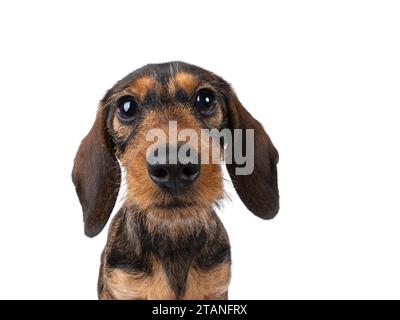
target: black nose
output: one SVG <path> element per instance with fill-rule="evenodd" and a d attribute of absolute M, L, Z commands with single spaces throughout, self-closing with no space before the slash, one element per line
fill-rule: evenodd
<path fill-rule="evenodd" d="M 186 161 L 183 161 L 186 163 L 181 163 L 178 159 L 174 158 L 176 163 L 168 163 L 168 152 L 166 153 L 167 159 L 164 159 L 164 161 L 160 161 L 161 163 L 152 164 L 148 163 L 148 172 L 151 179 L 158 185 L 163 188 L 166 188 L 172 191 L 179 191 L 189 186 L 198 178 L 200 171 L 200 166 L 198 163 L 194 163 Z"/>

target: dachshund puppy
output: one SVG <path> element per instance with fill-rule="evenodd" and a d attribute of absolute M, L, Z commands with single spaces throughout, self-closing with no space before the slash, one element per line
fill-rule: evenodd
<path fill-rule="evenodd" d="M 278 153 L 260 123 L 243 107 L 230 85 L 219 76 L 198 67 L 180 62 L 147 65 L 131 73 L 114 85 L 101 100 L 93 126 L 81 143 L 75 159 L 72 177 L 83 211 L 85 234 L 91 238 L 100 233 L 106 224 L 113 209 L 118 195 L 121 181 L 121 167 L 126 173 L 125 179 L 127 191 L 124 204 L 113 219 L 109 228 L 108 239 L 102 255 L 98 285 L 98 295 L 100 299 L 227 299 L 230 279 L 230 246 L 228 236 L 214 209 L 224 196 L 221 162 L 170 161 L 169 155 L 182 144 L 181 140 L 173 146 L 170 141 L 148 140 L 148 133 L 156 128 L 167 136 L 171 135 L 171 122 L 175 123 L 175 135 L 187 128 L 200 135 L 203 129 L 226 130 L 230 132 L 249 129 L 254 130 L 254 141 L 250 141 L 245 135 L 233 135 L 232 147 L 247 150 L 247 144 L 252 143 L 254 154 L 253 171 L 249 174 L 237 174 L 237 169 L 243 166 L 234 158 L 226 166 L 238 195 L 249 210 L 262 219 L 274 218 L 279 209 L 279 196 L 277 178 Z M 201 151 L 198 145 L 192 143 L 188 153 L 200 155 Z M 157 163 L 150 163 L 149 151 L 159 158 Z M 166 148 L 156 147 L 164 142 Z"/>

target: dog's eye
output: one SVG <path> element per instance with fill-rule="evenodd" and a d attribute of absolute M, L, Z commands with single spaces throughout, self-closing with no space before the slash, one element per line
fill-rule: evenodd
<path fill-rule="evenodd" d="M 202 114 L 208 116 L 206 115 L 211 115 L 215 110 L 216 105 L 215 102 L 215 96 L 213 92 L 211 90 L 207 89 L 201 89 L 197 94 L 195 98 L 195 106 L 199 111 Z"/>
<path fill-rule="evenodd" d="M 122 99 L 119 104 L 119 108 L 118 113 L 119 117 L 123 120 L 131 120 L 136 114 L 138 106 L 136 101 L 135 99 L 131 97 L 127 97 Z"/>

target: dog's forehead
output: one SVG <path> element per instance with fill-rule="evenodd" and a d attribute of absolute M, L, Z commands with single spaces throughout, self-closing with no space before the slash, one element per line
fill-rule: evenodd
<path fill-rule="evenodd" d="M 204 85 L 214 83 L 217 77 L 212 73 L 199 67 L 180 62 L 170 62 L 172 63 L 154 64 L 147 65 L 133 72 L 118 82 L 115 86 L 113 91 L 121 91 L 130 92 L 138 98 L 142 104 L 153 103 L 156 101 L 173 101 L 184 102 L 190 98 L 198 87 Z"/>

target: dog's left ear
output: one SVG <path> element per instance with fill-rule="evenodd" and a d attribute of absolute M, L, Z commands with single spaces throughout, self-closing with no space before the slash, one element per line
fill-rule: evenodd
<path fill-rule="evenodd" d="M 106 115 L 107 113 L 101 102 L 98 110 L 95 122 L 87 135 L 83 140 L 76 155 L 73 168 L 72 177 L 78 197 L 82 206 L 84 222 L 85 234 L 90 237 L 96 236 L 105 226 L 114 207 L 119 192 L 121 176 L 121 172 L 119 164 L 116 158 L 106 126 Z"/>
<path fill-rule="evenodd" d="M 276 215 L 279 209 L 279 194 L 277 176 L 277 166 L 279 155 L 271 140 L 261 125 L 242 105 L 231 87 L 227 98 L 229 121 L 229 125 L 230 129 L 242 129 L 242 150 L 246 150 L 246 139 L 246 129 L 254 129 L 254 169 L 252 173 L 248 175 L 240 175 L 236 174 L 236 170 L 239 166 L 235 161 L 235 157 L 232 157 L 232 164 L 227 164 L 227 168 L 232 180 L 234 186 L 239 196 L 248 209 L 257 216 L 263 219 L 271 219 Z M 235 145 L 235 141 L 233 141 L 233 148 Z"/>

